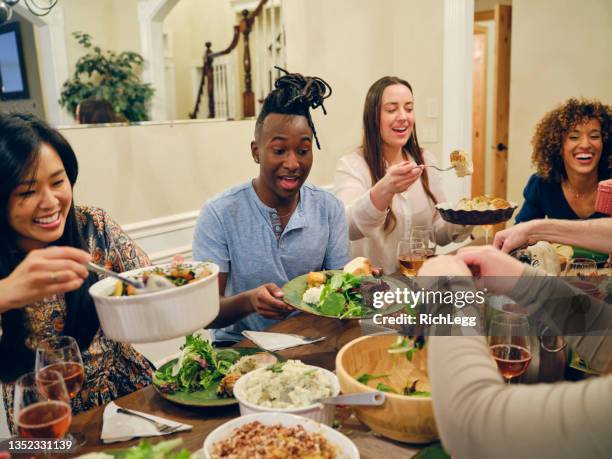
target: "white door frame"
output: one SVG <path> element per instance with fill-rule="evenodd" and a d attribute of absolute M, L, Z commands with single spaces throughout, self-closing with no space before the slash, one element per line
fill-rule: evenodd
<path fill-rule="evenodd" d="M 144 58 L 143 78 L 144 82 L 151 83 L 156 90 L 151 105 L 151 120 L 156 121 L 164 121 L 168 119 L 165 85 L 165 78 L 162 25 L 164 20 L 179 0 L 140 0 L 138 6 L 138 12 L 140 29 L 141 53 Z"/>
<path fill-rule="evenodd" d="M 472 69 L 474 6 L 474 0 L 444 0 L 443 77 L 443 124 L 442 147 L 442 167 L 450 166 L 450 152 L 456 149 L 462 149 L 471 153 L 472 117 Z M 471 181 L 467 178 L 458 178 L 453 174 L 446 174 L 443 184 L 444 190 L 448 201 L 454 201 L 471 195 Z"/>
<path fill-rule="evenodd" d="M 64 12 L 61 4 L 56 5 L 47 16 L 41 17 L 32 14 L 23 3 L 19 3 L 13 7 L 18 14 L 33 25 L 37 51 L 37 58 L 40 68 L 41 84 L 47 121 L 52 125 L 56 126 L 74 123 L 71 115 L 59 105 L 59 101 L 62 85 L 68 78 L 68 67 L 64 26 Z"/>

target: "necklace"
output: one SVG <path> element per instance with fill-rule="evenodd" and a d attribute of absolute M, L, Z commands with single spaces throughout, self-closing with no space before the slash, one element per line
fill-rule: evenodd
<path fill-rule="evenodd" d="M 568 192 L 572 195 L 574 199 L 580 199 L 590 195 L 594 193 L 597 189 L 596 187 L 595 189 L 585 192 L 576 192 L 571 186 L 567 180 L 565 183 Z"/>

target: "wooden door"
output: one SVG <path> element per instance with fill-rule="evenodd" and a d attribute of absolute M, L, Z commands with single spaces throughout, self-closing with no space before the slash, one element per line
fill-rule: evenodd
<path fill-rule="evenodd" d="M 491 147 L 494 151 L 493 178 L 493 193 L 494 197 L 506 198 L 507 190 L 508 148 L 509 110 L 510 68 L 511 32 L 511 5 L 498 5 L 494 9 L 495 31 L 494 96 L 494 112 L 493 143 Z"/>
<path fill-rule="evenodd" d="M 474 166 L 474 171 L 471 185 L 472 197 L 484 195 L 485 193 L 486 147 L 486 111 L 487 77 L 487 44 L 488 36 L 486 27 L 475 25 L 474 29 L 473 52 L 473 109 L 472 132 L 472 158 Z"/>

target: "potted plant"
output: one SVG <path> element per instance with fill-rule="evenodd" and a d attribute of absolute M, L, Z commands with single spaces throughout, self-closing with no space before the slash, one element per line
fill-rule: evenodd
<path fill-rule="evenodd" d="M 113 105 L 115 111 L 129 121 L 148 121 L 148 105 L 155 91 L 149 83 L 142 83 L 139 73 L 144 61 L 142 56 L 136 52 L 126 51 L 118 53 L 108 50 L 103 50 L 98 46 L 93 46 L 91 35 L 81 32 L 74 32 L 72 34 L 83 47 L 91 51 L 80 57 L 76 63 L 73 77 L 64 82 L 59 103 L 74 115 L 79 102 L 91 96 L 104 99 Z"/>

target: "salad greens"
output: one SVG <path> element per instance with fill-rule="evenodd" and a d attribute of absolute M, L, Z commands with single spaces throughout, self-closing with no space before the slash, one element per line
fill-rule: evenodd
<path fill-rule="evenodd" d="M 141 440 L 139 444 L 130 448 L 116 451 L 111 451 L 100 453 L 91 453 L 79 457 L 79 459 L 191 459 L 196 457 L 196 455 L 192 455 L 188 450 L 184 448 L 177 452 L 171 452 L 182 444 L 183 440 L 180 438 L 170 440 L 162 441 L 153 446 L 148 439 Z"/>
<path fill-rule="evenodd" d="M 367 385 L 370 380 L 378 379 L 390 376 L 389 374 L 383 374 L 373 375 L 366 373 L 363 374 L 356 378 L 358 382 L 362 383 Z"/>
<path fill-rule="evenodd" d="M 196 335 L 187 335 L 185 344 L 181 348 L 182 352 L 176 364 L 167 366 L 162 370 L 158 370 L 155 374 L 156 381 L 159 389 L 167 392 L 184 391 L 196 391 L 210 388 L 223 378 L 228 372 L 230 368 L 242 355 L 234 349 L 215 349 L 210 342 Z"/>
<path fill-rule="evenodd" d="M 327 281 L 324 285 L 321 294 L 319 302 L 316 306 L 319 311 L 323 314 L 336 316 L 340 318 L 355 317 L 363 316 L 363 310 L 362 301 L 363 297 L 359 289 L 363 276 L 356 276 L 349 273 L 335 273 Z"/>

